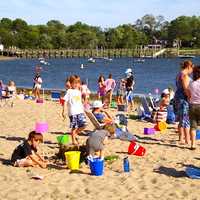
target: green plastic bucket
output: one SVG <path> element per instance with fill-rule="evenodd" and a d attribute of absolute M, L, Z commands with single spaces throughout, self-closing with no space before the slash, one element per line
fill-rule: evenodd
<path fill-rule="evenodd" d="M 57 140 L 59 144 L 64 144 L 62 145 L 69 143 L 69 136 L 70 135 L 67 134 L 63 135 L 57 136 Z"/>

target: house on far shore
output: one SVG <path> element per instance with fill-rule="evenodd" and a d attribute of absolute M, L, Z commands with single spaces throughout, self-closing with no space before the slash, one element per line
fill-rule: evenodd
<path fill-rule="evenodd" d="M 4 48 L 3 44 L 0 44 L 0 51 L 3 51 L 4 49 Z"/>

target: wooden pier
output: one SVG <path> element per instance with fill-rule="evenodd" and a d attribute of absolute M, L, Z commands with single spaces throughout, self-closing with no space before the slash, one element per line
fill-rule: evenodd
<path fill-rule="evenodd" d="M 54 49 L 46 50 L 35 50 L 23 49 L 25 50 L 17 49 L 6 49 L 2 51 L 0 51 L 0 55 L 23 58 L 29 59 L 34 58 L 66 58 L 85 57 L 87 58 L 92 57 L 107 58 L 128 57 L 153 57 L 154 54 L 155 56 L 156 51 L 160 51 L 161 49 L 156 50 L 154 49 L 137 48 L 133 49 L 66 49 L 58 50 Z"/>

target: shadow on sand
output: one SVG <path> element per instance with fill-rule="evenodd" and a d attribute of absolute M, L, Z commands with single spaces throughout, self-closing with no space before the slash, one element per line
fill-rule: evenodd
<path fill-rule="evenodd" d="M 26 139 L 24 137 L 12 136 L 0 136 L 0 138 L 10 141 L 22 141 Z"/>
<path fill-rule="evenodd" d="M 184 172 L 186 171 L 177 171 L 176 169 L 163 166 L 160 166 L 159 168 L 152 170 L 156 173 L 163 174 L 167 176 L 172 177 L 178 178 L 187 177 L 186 173 Z"/>

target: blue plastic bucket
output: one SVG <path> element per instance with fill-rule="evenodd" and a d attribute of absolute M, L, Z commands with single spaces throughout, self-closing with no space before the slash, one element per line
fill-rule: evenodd
<path fill-rule="evenodd" d="M 200 130 L 196 130 L 196 140 L 200 140 Z"/>
<path fill-rule="evenodd" d="M 97 176 L 102 176 L 104 171 L 104 160 L 99 158 L 91 158 L 89 159 L 88 159 L 91 172 L 92 175 Z"/>

